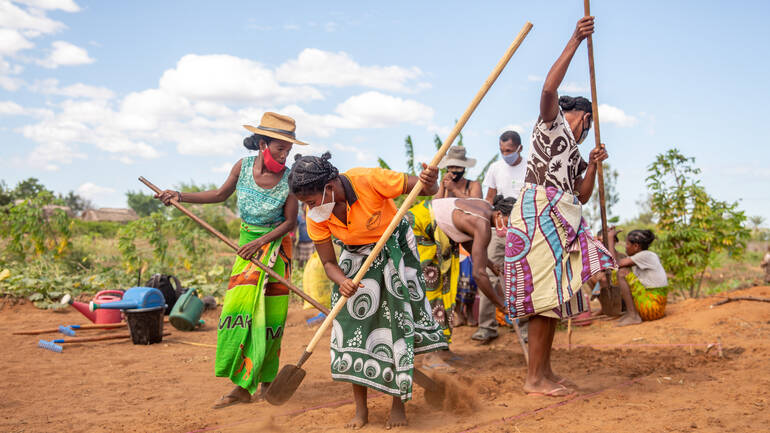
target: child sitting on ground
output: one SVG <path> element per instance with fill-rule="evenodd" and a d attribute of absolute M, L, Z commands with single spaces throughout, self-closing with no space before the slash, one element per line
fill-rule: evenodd
<path fill-rule="evenodd" d="M 617 280 L 627 311 L 618 321 L 617 326 L 625 326 L 663 318 L 667 300 L 668 282 L 666 273 L 657 254 L 648 250 L 655 237 L 651 230 L 632 230 L 626 237 L 626 252 L 629 257 L 619 258 L 615 247 L 617 230 L 613 226 L 608 233 L 610 251 L 615 255 L 619 268 L 617 272 L 613 272 L 613 284 Z"/>

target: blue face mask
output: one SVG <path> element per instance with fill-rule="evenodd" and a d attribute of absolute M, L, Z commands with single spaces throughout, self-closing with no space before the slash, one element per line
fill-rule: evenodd
<path fill-rule="evenodd" d="M 509 165 L 513 166 L 518 159 L 519 159 L 520 153 L 521 152 L 514 152 L 506 155 L 502 155 L 503 160 Z"/>

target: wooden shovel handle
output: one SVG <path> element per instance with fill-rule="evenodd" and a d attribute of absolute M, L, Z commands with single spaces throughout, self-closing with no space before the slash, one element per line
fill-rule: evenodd
<path fill-rule="evenodd" d="M 590 77 L 593 119 L 595 135 L 595 144 L 597 148 L 601 148 L 600 128 L 597 92 L 593 50 L 592 35 L 587 36 L 587 46 L 589 67 Z M 597 179 L 600 205 L 600 209 L 602 228 L 602 241 L 605 246 L 608 246 L 607 221 L 605 194 L 605 189 L 603 173 L 603 164 L 599 163 L 597 169 Z M 584 12 L 585 16 L 590 16 L 590 0 L 584 0 Z"/>
<path fill-rule="evenodd" d="M 484 83 L 470 104 L 451 131 L 441 147 L 434 156 L 429 166 L 437 166 L 478 105 L 491 87 L 532 28 L 532 24 L 527 22 L 516 37 Z M 421 181 L 411 191 L 370 253 L 353 279 L 354 284 L 358 285 L 375 259 L 378 255 L 393 232 L 424 187 Z M 311 353 L 323 334 L 336 316 L 346 304 L 348 298 L 342 295 L 330 313 L 321 325 L 308 345 L 305 352 Z"/>
<path fill-rule="evenodd" d="M 269 275 L 286 286 L 307 302 L 320 311 L 325 314 L 329 314 L 329 310 L 294 285 L 276 272 L 259 261 L 252 257 L 251 262 Z M 213 235 L 221 240 L 231 248 L 236 251 L 239 249 L 237 244 L 180 204 L 176 200 L 172 199 L 170 203 L 184 214 L 200 225 Z M 159 188 L 143 177 L 139 176 L 139 181 L 143 183 L 156 193 L 162 192 Z"/>

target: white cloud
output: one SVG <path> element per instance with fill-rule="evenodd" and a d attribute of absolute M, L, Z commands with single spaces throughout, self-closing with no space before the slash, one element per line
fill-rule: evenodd
<path fill-rule="evenodd" d="M 284 30 L 291 31 L 299 30 L 300 28 L 298 25 L 294 24 L 285 24 L 283 27 Z"/>
<path fill-rule="evenodd" d="M 528 81 L 537 82 L 543 82 L 544 80 L 545 79 L 541 76 L 537 75 L 528 75 L 527 78 Z"/>
<path fill-rule="evenodd" d="M 619 108 L 606 104 L 599 104 L 599 119 L 602 124 L 607 123 L 615 124 L 621 127 L 629 127 L 635 125 L 637 122 L 637 118 L 627 114 Z"/>
<path fill-rule="evenodd" d="M 274 72 L 258 63 L 250 60 L 228 55 L 199 55 L 189 54 L 181 58 L 174 69 L 165 71 L 160 80 L 160 88 L 174 94 L 195 100 L 252 102 L 253 103 L 286 103 L 322 99 L 321 93 L 310 86 L 288 87 L 280 85 L 276 79 Z"/>
<path fill-rule="evenodd" d="M 95 184 L 91 182 L 87 182 L 82 184 L 76 189 L 76 193 L 86 199 L 93 201 L 107 197 L 111 194 L 115 193 L 115 189 L 108 187 L 100 186 Z"/>
<path fill-rule="evenodd" d="M 78 83 L 64 87 L 59 87 L 59 80 L 51 78 L 35 82 L 30 88 L 33 91 L 48 94 L 64 96 L 72 98 L 103 99 L 112 99 L 115 95 L 110 89 L 103 87 L 92 86 L 81 83 Z"/>
<path fill-rule="evenodd" d="M 326 22 L 324 25 L 324 30 L 328 32 L 332 32 L 336 31 L 337 27 L 337 24 L 334 22 L 329 21 L 331 22 Z"/>
<path fill-rule="evenodd" d="M 422 76 L 422 72 L 418 67 L 407 68 L 396 66 L 362 66 L 356 62 L 345 52 L 331 52 L 309 48 L 303 50 L 296 59 L 292 59 L 278 67 L 276 74 L 280 81 L 297 84 L 308 84 L 325 85 L 338 87 L 349 86 L 360 86 L 393 91 L 406 91 L 410 89 L 405 84 Z"/>
<path fill-rule="evenodd" d="M 49 10 L 62 10 L 68 12 L 76 12 L 80 11 L 79 6 L 72 0 L 13 0 L 17 3 L 25 4 L 32 7 L 40 9 Z"/>
<path fill-rule="evenodd" d="M 11 77 L 4 76 L 0 75 L 0 87 L 8 91 L 16 91 L 24 84 L 23 80 Z"/>
<path fill-rule="evenodd" d="M 39 167 L 49 171 L 54 171 L 58 170 L 61 164 L 71 164 L 74 159 L 84 159 L 88 158 L 85 154 L 78 152 L 71 146 L 60 141 L 54 141 L 36 146 L 29 155 L 26 162 L 34 167 Z"/>
<path fill-rule="evenodd" d="M 25 114 L 26 110 L 23 107 L 12 101 L 0 101 L 0 115 L 20 115 Z"/>
<path fill-rule="evenodd" d="M 211 171 L 217 173 L 229 173 L 232 168 L 233 168 L 233 164 L 229 162 L 226 162 L 222 164 L 211 168 Z"/>
<path fill-rule="evenodd" d="M 0 101 L 0 115 L 15 115 L 22 116 L 43 117 L 52 116 L 53 112 L 48 109 L 39 109 L 33 108 L 29 109 L 21 106 L 13 101 Z"/>
<path fill-rule="evenodd" d="M 360 147 L 354 146 L 349 146 L 338 143 L 336 143 L 332 146 L 337 150 L 344 151 L 344 152 L 354 154 L 358 162 L 367 162 L 372 161 L 376 158 L 372 153 L 364 151 Z"/>
<path fill-rule="evenodd" d="M 505 126 L 498 131 L 498 135 L 510 130 L 514 131 L 520 134 L 521 136 L 524 132 L 524 127 L 520 125 L 516 124 L 510 124 Z"/>
<path fill-rule="evenodd" d="M 93 63 L 95 60 L 89 56 L 87 50 L 65 41 L 53 41 L 50 54 L 44 59 L 38 60 L 38 64 L 47 68 L 54 69 L 60 66 L 69 66 Z"/>
<path fill-rule="evenodd" d="M 566 83 L 562 83 L 558 90 L 560 94 L 563 93 L 584 93 L 589 90 L 586 86 L 575 82 L 568 82 Z"/>
<path fill-rule="evenodd" d="M 6 28 L 0 28 L 0 56 L 7 55 L 13 55 L 22 50 L 33 48 L 34 44 L 27 39 L 17 30 Z"/>
<path fill-rule="evenodd" d="M 426 124 L 432 119 L 434 112 L 432 108 L 413 100 L 404 99 L 372 91 L 353 96 L 336 107 L 335 111 L 342 116 L 347 127 L 354 128 L 376 128 L 385 127 L 402 123 Z"/>
<path fill-rule="evenodd" d="M 32 31 L 31 35 L 50 34 L 66 28 L 64 24 L 46 17 L 44 11 L 38 9 L 32 8 L 25 10 L 15 5 L 7 0 L 0 0 L 0 28 Z"/>

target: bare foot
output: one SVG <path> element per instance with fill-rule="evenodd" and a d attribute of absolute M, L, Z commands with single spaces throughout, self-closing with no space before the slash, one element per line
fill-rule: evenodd
<path fill-rule="evenodd" d="M 359 429 L 367 425 L 368 421 L 368 409 L 362 411 L 362 413 L 357 412 L 355 416 L 346 424 L 345 423 L 345 428 L 352 429 Z"/>
<path fill-rule="evenodd" d="M 398 397 L 394 397 L 392 406 L 389 418 L 385 425 L 385 429 L 389 429 L 406 426 L 407 422 L 404 403 Z"/>
<path fill-rule="evenodd" d="M 456 327 L 461 327 L 466 325 L 466 319 L 465 315 L 461 312 L 457 310 L 455 310 L 453 314 L 453 326 Z"/>
<path fill-rule="evenodd" d="M 562 385 L 568 388 L 573 389 L 577 388 L 577 387 L 573 382 L 566 378 L 555 374 L 555 373 L 551 372 L 550 374 L 546 374 L 546 377 L 553 382 L 559 385 Z"/>
<path fill-rule="evenodd" d="M 633 325 L 637 324 L 642 323 L 641 317 L 637 314 L 633 314 L 627 311 L 623 316 L 622 315 L 616 324 L 617 327 L 624 326 Z"/>
<path fill-rule="evenodd" d="M 221 397 L 213 406 L 214 409 L 219 409 L 240 403 L 247 403 L 251 402 L 251 396 L 247 390 L 237 385 L 230 393 Z"/>

